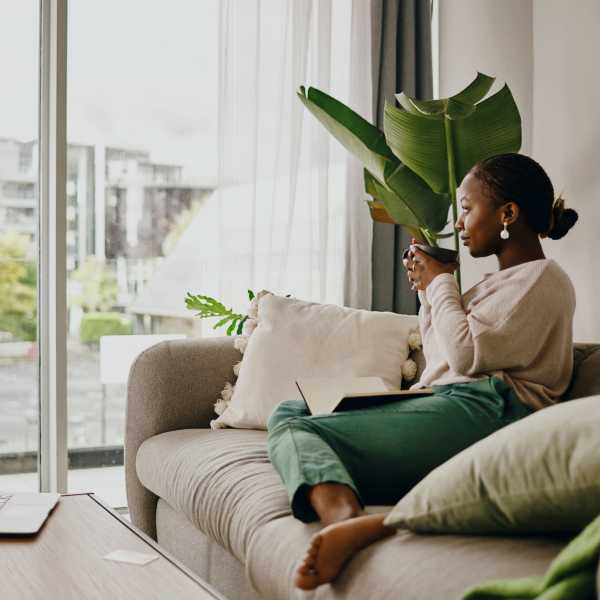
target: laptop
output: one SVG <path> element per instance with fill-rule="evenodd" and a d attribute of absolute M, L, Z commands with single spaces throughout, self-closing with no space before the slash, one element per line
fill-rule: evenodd
<path fill-rule="evenodd" d="M 8 493 L 0 491 L 0 534 L 33 534 L 39 531 L 49 514 L 59 501 L 60 495 L 56 493 Z"/>

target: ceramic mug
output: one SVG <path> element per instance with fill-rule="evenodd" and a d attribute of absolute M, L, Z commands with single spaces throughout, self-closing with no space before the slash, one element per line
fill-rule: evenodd
<path fill-rule="evenodd" d="M 458 262 L 458 251 L 445 248 L 431 246 L 424 244 L 416 243 L 412 245 L 441 263 L 454 263 Z M 410 251 L 408 247 L 403 254 L 403 259 L 407 258 Z"/>

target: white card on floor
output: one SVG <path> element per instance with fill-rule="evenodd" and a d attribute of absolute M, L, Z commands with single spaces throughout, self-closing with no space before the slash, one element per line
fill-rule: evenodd
<path fill-rule="evenodd" d="M 139 552 L 123 550 L 116 550 L 103 557 L 104 559 L 138 565 L 145 565 L 160 557 L 155 554 L 147 554 Z"/>

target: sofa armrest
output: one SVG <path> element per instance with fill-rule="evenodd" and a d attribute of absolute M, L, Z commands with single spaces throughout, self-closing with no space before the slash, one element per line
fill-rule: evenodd
<path fill-rule="evenodd" d="M 214 415 L 213 406 L 226 382 L 233 380 L 233 365 L 241 359 L 241 354 L 233 347 L 233 337 L 218 338 L 199 338 L 161 342 L 141 353 L 133 363 L 128 378 L 125 438 L 125 471 L 128 505 L 132 521 L 138 527 L 154 539 L 156 534 L 155 512 L 158 498 L 142 486 L 136 474 L 136 457 L 138 449 L 145 440 L 160 433 L 185 428 L 207 428 Z"/>

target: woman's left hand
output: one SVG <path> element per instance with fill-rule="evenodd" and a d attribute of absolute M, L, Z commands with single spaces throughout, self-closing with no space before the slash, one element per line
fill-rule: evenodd
<path fill-rule="evenodd" d="M 412 269 L 409 273 L 409 279 L 413 285 L 413 289 L 424 291 L 437 275 L 445 273 L 453 274 L 457 267 L 457 263 L 443 263 L 433 258 L 411 244 L 410 249 L 412 261 Z"/>

